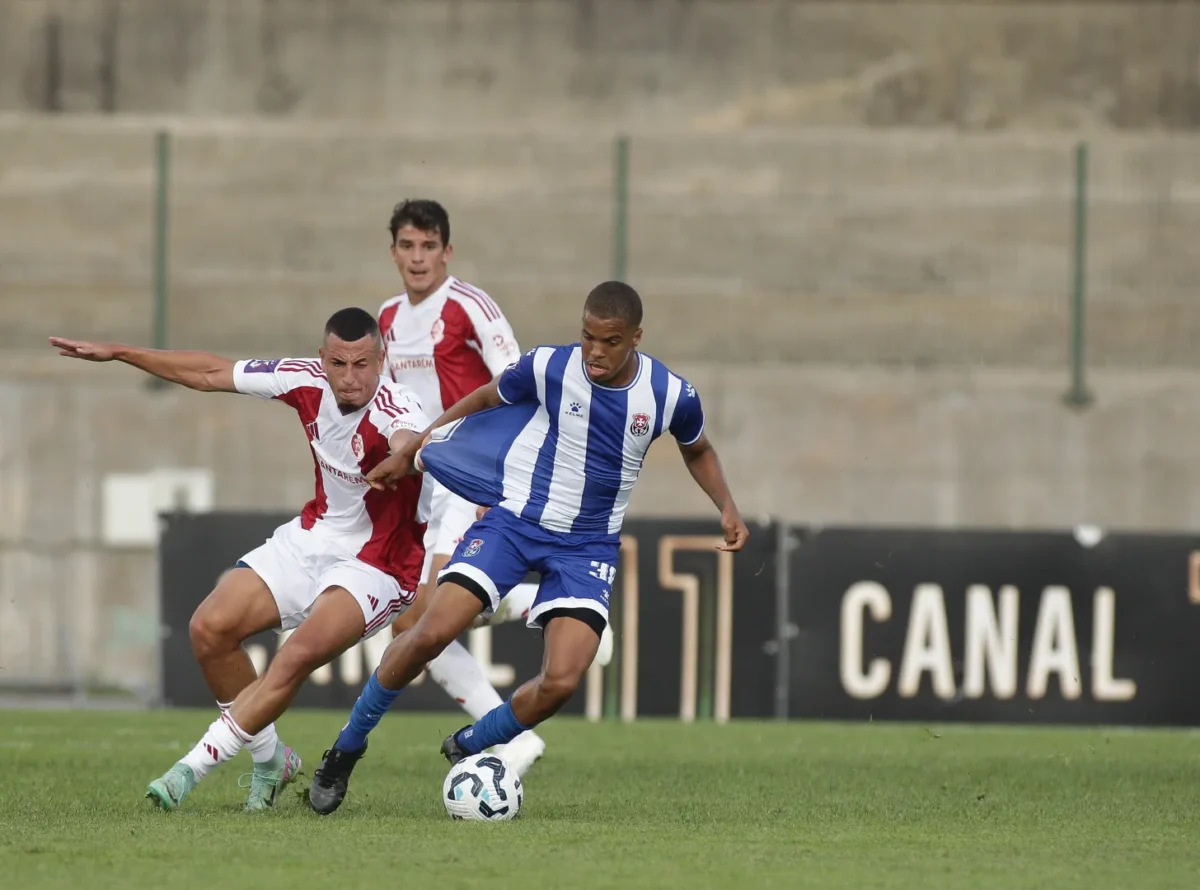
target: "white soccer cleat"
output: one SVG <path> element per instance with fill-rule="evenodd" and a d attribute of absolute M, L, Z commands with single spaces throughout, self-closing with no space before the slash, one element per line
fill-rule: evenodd
<path fill-rule="evenodd" d="M 544 741 L 533 730 L 527 730 L 507 744 L 497 749 L 497 753 L 517 772 L 518 776 L 524 776 L 526 772 L 544 753 L 546 746 Z"/>
<path fill-rule="evenodd" d="M 613 653 L 614 643 L 614 637 L 610 626 L 606 623 L 604 630 L 601 636 L 600 643 L 594 662 L 602 667 L 607 666 L 611 661 Z"/>

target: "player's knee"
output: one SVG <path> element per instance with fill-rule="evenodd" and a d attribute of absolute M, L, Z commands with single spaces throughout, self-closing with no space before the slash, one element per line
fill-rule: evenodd
<path fill-rule="evenodd" d="M 456 637 L 444 629 L 423 621 L 419 621 L 408 633 L 406 639 L 414 654 L 419 660 L 430 661 L 437 657 L 449 644 Z"/>
<path fill-rule="evenodd" d="M 297 687 L 327 660 L 325 653 L 316 651 L 307 646 L 301 644 L 282 648 L 268 666 L 268 673 L 274 680 L 277 685 L 289 688 Z"/>
<path fill-rule="evenodd" d="M 556 709 L 566 703 L 571 697 L 581 682 L 582 674 L 572 669 L 557 669 L 543 672 L 539 679 L 539 693 L 542 698 Z"/>
<path fill-rule="evenodd" d="M 202 659 L 227 651 L 237 646 L 241 641 L 235 639 L 231 628 L 210 610 L 200 607 L 193 615 L 189 623 L 189 636 L 196 658 Z"/>

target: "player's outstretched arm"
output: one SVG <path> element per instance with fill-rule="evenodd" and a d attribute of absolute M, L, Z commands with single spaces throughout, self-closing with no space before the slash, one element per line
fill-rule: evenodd
<path fill-rule="evenodd" d="M 95 362 L 120 361 L 163 379 L 195 390 L 209 392 L 235 392 L 232 360 L 206 352 L 149 349 L 114 343 L 79 341 L 50 336 L 49 341 L 63 356 Z"/>
<path fill-rule="evenodd" d="M 691 475 L 720 511 L 720 520 L 726 543 L 717 549 L 731 551 L 741 550 L 749 535 L 749 531 L 742 519 L 726 481 L 717 453 L 705 435 L 701 434 L 699 438 L 690 444 L 679 446 L 682 457 Z"/>

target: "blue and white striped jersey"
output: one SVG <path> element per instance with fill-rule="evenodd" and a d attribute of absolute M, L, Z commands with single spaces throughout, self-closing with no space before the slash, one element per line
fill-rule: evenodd
<path fill-rule="evenodd" d="M 503 371 L 497 386 L 505 405 L 474 414 L 436 430 L 420 455 L 425 470 L 452 491 L 473 503 L 506 509 L 546 529 L 562 533 L 618 534 L 648 447 L 663 431 L 669 431 L 682 445 L 698 441 L 704 429 L 704 415 L 696 389 L 657 360 L 638 352 L 638 371 L 632 383 L 619 389 L 593 383 L 586 374 L 580 344 L 565 346 L 539 346 Z"/>

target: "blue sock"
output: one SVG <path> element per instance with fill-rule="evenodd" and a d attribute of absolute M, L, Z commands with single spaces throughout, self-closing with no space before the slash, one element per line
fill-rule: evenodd
<path fill-rule="evenodd" d="M 492 746 L 507 743 L 530 728 L 521 724 L 515 715 L 509 700 L 484 715 L 475 725 L 460 732 L 457 739 L 461 748 L 468 754 L 477 754 Z"/>
<path fill-rule="evenodd" d="M 366 744 L 367 735 L 376 726 L 402 690 L 384 689 L 373 672 L 353 708 L 348 722 L 341 732 L 334 747 L 346 752 L 360 752 Z"/>

